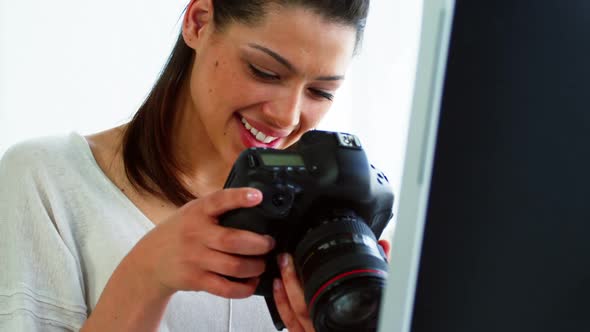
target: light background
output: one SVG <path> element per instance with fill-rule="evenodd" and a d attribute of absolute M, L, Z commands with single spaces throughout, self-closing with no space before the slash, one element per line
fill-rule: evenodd
<path fill-rule="evenodd" d="M 32 137 L 67 134 L 73 130 L 86 135 L 127 122 L 142 102 L 159 73 L 178 35 L 183 10 L 189 0 L 128 0 L 124 1 L 108 0 L 95 1 L 81 0 L 24 1 L 0 0 L 0 155 L 12 144 Z M 371 162 L 387 174 L 397 196 L 399 191 L 416 65 L 422 4 L 422 0 L 373 0 L 361 53 L 354 60 L 345 83 L 337 95 L 333 108 L 318 129 L 350 132 L 359 136 Z M 394 227 L 389 227 L 386 234 L 390 235 Z"/>

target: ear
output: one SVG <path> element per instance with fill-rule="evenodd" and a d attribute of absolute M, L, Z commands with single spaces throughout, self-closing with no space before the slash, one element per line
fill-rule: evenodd
<path fill-rule="evenodd" d="M 186 44 L 193 49 L 196 50 L 203 40 L 213 27 L 213 5 L 212 0 L 191 0 L 187 7 L 183 21 L 182 32 L 183 38 Z"/>

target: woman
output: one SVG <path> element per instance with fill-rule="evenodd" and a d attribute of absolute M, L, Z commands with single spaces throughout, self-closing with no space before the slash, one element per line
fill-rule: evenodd
<path fill-rule="evenodd" d="M 19 144 L 6 153 L 0 166 L 0 179 L 4 188 L 0 194 L 1 228 L 4 240 L 0 246 L 6 275 L 0 278 L 0 308 L 9 308 L 0 317 L 0 326 L 6 330 L 161 331 L 275 331 L 262 298 L 252 296 L 265 265 L 262 256 L 274 248 L 274 240 L 270 237 L 217 225 L 217 217 L 229 210 L 258 205 L 263 195 L 253 188 L 222 190 L 225 179 L 239 152 L 251 146 L 284 148 L 296 142 L 304 132 L 315 127 L 329 108 L 360 39 L 368 9 L 368 0 L 329 1 L 307 0 L 223 0 L 191 0 L 185 12 L 181 35 L 162 75 L 131 123 L 86 137 L 74 133 L 67 137 L 31 141 Z M 290 331 L 313 331 L 290 255 L 278 256 L 282 277 L 273 284 L 279 314 Z M 222 276 L 242 277 L 246 282 L 234 282 Z M 380 242 L 387 252 L 390 245 Z"/>

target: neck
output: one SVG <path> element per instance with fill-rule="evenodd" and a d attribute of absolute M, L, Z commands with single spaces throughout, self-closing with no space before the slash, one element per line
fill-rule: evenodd
<path fill-rule="evenodd" d="M 198 196 L 203 196 L 222 188 L 229 173 L 232 165 L 223 159 L 221 155 L 212 144 L 190 96 L 188 89 L 189 84 L 184 84 L 178 99 L 179 111 L 173 126 L 172 135 L 173 152 L 179 163 L 182 173 L 182 179 L 193 193 Z"/>

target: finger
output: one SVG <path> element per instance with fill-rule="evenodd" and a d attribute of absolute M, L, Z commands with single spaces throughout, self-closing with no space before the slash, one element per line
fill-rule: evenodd
<path fill-rule="evenodd" d="M 278 256 L 278 262 L 281 272 L 281 277 L 283 286 L 292 310 L 300 324 L 301 324 L 306 331 L 312 331 L 312 323 L 309 315 L 307 303 L 305 303 L 304 292 L 296 273 L 291 255 L 287 254 L 282 254 Z"/>
<path fill-rule="evenodd" d="M 251 257 L 231 255 L 217 251 L 210 250 L 206 255 L 199 255 L 199 257 L 193 257 L 193 261 L 201 268 L 204 270 L 214 272 L 221 275 L 239 278 L 250 278 L 260 276 L 265 270 L 266 265 L 263 257 Z"/>
<path fill-rule="evenodd" d="M 275 241 L 271 236 L 258 234 L 250 231 L 216 225 L 213 225 L 210 234 L 202 240 L 207 247 L 214 250 L 226 253 L 242 255 L 262 255 L 266 254 L 273 249 L 275 245 Z"/>
<path fill-rule="evenodd" d="M 289 332 L 303 332 L 305 331 L 302 325 L 299 321 L 294 311 L 291 306 L 290 302 L 283 283 L 280 279 L 274 279 L 273 284 L 273 293 L 276 307 L 283 322 L 285 326 Z"/>
<path fill-rule="evenodd" d="M 223 276 L 213 273 L 208 273 L 199 276 L 198 283 L 206 286 L 203 290 L 209 293 L 226 298 L 240 299 L 249 297 L 253 295 L 259 283 L 259 278 L 251 278 L 238 282 L 230 280 Z"/>
<path fill-rule="evenodd" d="M 184 232 L 185 236 L 189 238 L 196 238 L 200 243 L 204 243 L 209 248 L 215 250 L 233 254 L 246 255 L 262 255 L 268 253 L 274 246 L 275 242 L 272 237 L 234 228 L 219 226 L 217 217 L 225 212 L 239 208 L 254 206 L 260 203 L 262 199 L 262 194 L 259 190 L 252 188 L 231 188 L 218 191 L 203 198 L 194 200 L 188 203 L 182 208 L 183 218 L 190 220 L 200 218 L 202 222 L 198 223 L 194 223 L 188 222 Z"/>
<path fill-rule="evenodd" d="M 379 240 L 378 243 L 383 249 L 386 255 L 387 261 L 391 260 L 390 259 L 390 253 L 391 245 L 389 241 L 387 240 Z"/>
<path fill-rule="evenodd" d="M 252 188 L 230 188 L 217 191 L 205 197 L 191 201 L 189 208 L 199 210 L 205 214 L 212 217 L 218 217 L 224 213 L 238 208 L 251 207 L 259 204 L 262 200 L 262 194 L 259 190 Z"/>

